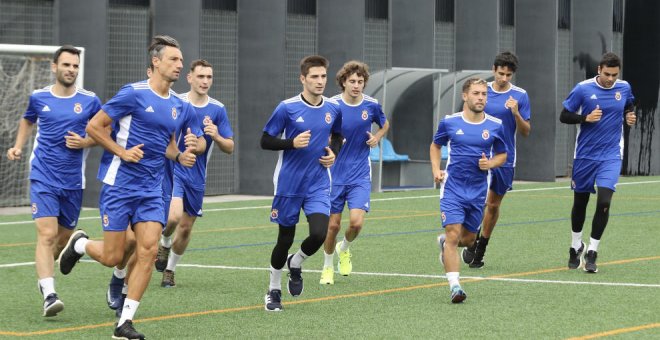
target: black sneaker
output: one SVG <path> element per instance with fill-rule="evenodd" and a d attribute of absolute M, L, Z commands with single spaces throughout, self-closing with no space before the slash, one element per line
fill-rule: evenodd
<path fill-rule="evenodd" d="M 475 254 L 474 257 L 472 261 L 469 265 L 470 268 L 482 268 L 485 264 L 483 260 L 485 253 L 486 249 L 481 247 L 482 246 L 478 246 L 475 250 Z"/>
<path fill-rule="evenodd" d="M 302 274 L 301 276 L 302 270 L 301 268 L 292 268 L 290 265 L 291 260 L 295 254 L 289 254 L 287 261 L 287 265 L 289 272 L 289 278 L 287 287 L 290 294 L 294 297 L 296 297 L 302 294 L 304 288 Z"/>
<path fill-rule="evenodd" d="M 163 276 L 161 284 L 161 287 L 168 288 L 175 287 L 176 285 L 174 278 L 175 272 L 167 269 L 163 271 Z"/>
<path fill-rule="evenodd" d="M 107 303 L 109 308 L 114 310 L 118 309 L 123 302 L 122 296 L 122 292 L 125 280 L 117 278 L 113 273 L 111 280 L 109 284 L 106 296 Z"/>
<path fill-rule="evenodd" d="M 166 268 L 170 251 L 171 248 L 162 246 L 159 241 L 158 251 L 155 263 L 155 267 L 158 272 L 163 272 Z"/>
<path fill-rule="evenodd" d="M 116 323 L 114 333 L 112 337 L 113 339 L 136 340 L 141 340 L 146 339 L 144 335 L 136 331 L 133 326 L 132 320 L 127 320 L 118 328 Z"/>
<path fill-rule="evenodd" d="M 476 250 L 478 242 L 476 239 L 474 243 L 472 246 L 464 248 L 461 254 L 461 257 L 464 263 L 468 264 L 472 263 L 476 255 Z"/>
<path fill-rule="evenodd" d="M 584 259 L 583 254 L 585 247 L 585 246 L 584 242 L 581 242 L 581 246 L 580 247 L 577 251 L 572 247 L 570 247 L 569 251 L 569 255 L 568 268 L 571 269 L 576 269 L 582 267 L 584 264 Z"/>
<path fill-rule="evenodd" d="M 59 264 L 60 272 L 65 275 L 69 274 L 73 268 L 79 260 L 83 255 L 79 254 L 75 251 L 74 246 L 77 240 L 81 238 L 88 238 L 87 234 L 82 230 L 79 229 L 72 234 L 69 239 L 66 245 L 60 253 L 58 259 Z"/>
<path fill-rule="evenodd" d="M 51 293 L 46 297 L 44 301 L 43 312 L 43 317 L 51 317 L 56 315 L 64 309 L 64 305 L 62 301 L 58 297 L 56 293 Z"/>
<path fill-rule="evenodd" d="M 585 264 L 584 271 L 588 272 L 589 273 L 597 273 L 598 271 L 596 263 L 597 256 L 597 252 L 592 250 L 586 252 L 586 254 L 584 258 L 585 260 Z"/>
<path fill-rule="evenodd" d="M 281 303 L 281 290 L 274 289 L 267 292 L 265 296 L 265 310 L 268 311 L 282 311 L 283 307 Z"/>

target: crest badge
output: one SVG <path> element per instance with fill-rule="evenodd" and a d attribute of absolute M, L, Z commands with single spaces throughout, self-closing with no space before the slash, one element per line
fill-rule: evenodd
<path fill-rule="evenodd" d="M 31 210 L 32 208 L 32 214 L 36 214 L 38 212 L 37 203 L 32 203 Z"/>
<path fill-rule="evenodd" d="M 620 101 L 622 97 L 620 92 L 618 90 L 615 94 L 615 99 L 618 101 Z"/>
<path fill-rule="evenodd" d="M 489 135 L 489 130 L 485 129 L 484 129 L 482 133 L 482 137 L 485 141 L 486 140 L 489 138 L 490 134 Z"/>
<path fill-rule="evenodd" d="M 82 107 L 81 103 L 75 103 L 74 105 L 74 109 L 73 109 L 76 114 L 80 114 L 82 111 Z"/>
<path fill-rule="evenodd" d="M 102 218 L 102 222 L 104 227 L 108 227 L 109 225 L 109 218 L 107 214 L 104 214 Z"/>
<path fill-rule="evenodd" d="M 210 116 L 206 115 L 204 118 L 203 123 L 205 125 L 210 125 L 212 122 Z"/>
<path fill-rule="evenodd" d="M 277 219 L 278 217 L 278 210 L 276 209 L 272 209 L 271 214 L 271 218 L 273 219 Z"/>
<path fill-rule="evenodd" d="M 332 117 L 330 113 L 328 111 L 325 115 L 325 121 L 328 125 L 329 124 L 332 122 Z"/>
<path fill-rule="evenodd" d="M 441 214 L 441 218 L 444 223 L 446 221 L 446 217 L 445 212 L 442 212 Z"/>
<path fill-rule="evenodd" d="M 367 110 L 363 110 L 362 113 L 361 117 L 363 120 L 367 120 L 368 118 L 368 114 Z"/>
<path fill-rule="evenodd" d="M 172 110 L 172 117 L 173 119 L 177 119 L 177 113 L 176 108 L 173 107 Z"/>

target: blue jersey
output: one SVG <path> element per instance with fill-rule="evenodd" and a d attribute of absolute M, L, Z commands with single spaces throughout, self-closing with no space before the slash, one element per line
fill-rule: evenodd
<path fill-rule="evenodd" d="M 225 107 L 221 102 L 209 97 L 207 103 L 202 106 L 198 107 L 191 103 L 200 123 L 199 127 L 203 130 L 206 125 L 212 123 L 218 127 L 218 134 L 224 138 L 229 138 L 233 137 L 233 133 Z M 206 141 L 206 149 L 201 155 L 197 155 L 196 162 L 192 168 L 185 167 L 180 164 L 175 164 L 174 172 L 176 176 L 195 187 L 204 189 L 205 183 L 207 166 L 211 156 L 214 142 L 210 136 L 203 134 Z M 180 137 L 178 145 L 180 150 L 185 150 L 185 146 L 184 139 Z M 188 92 L 180 96 L 185 101 L 189 102 L 188 97 Z"/>
<path fill-rule="evenodd" d="M 137 163 L 125 162 L 106 150 L 101 160 L 98 178 L 106 184 L 131 189 L 147 191 L 161 191 L 166 160 L 165 153 L 172 135 L 181 130 L 181 126 L 190 127 L 194 135 L 201 136 L 201 132 L 192 106 L 178 97 L 174 91 L 170 90 L 167 97 L 163 97 L 155 93 L 146 80 L 141 82 L 126 85 L 121 88 L 117 94 L 102 107 L 113 121 L 113 136 L 116 142 L 125 149 L 129 149 L 136 145 L 143 144 L 142 150 L 144 154 L 143 158 Z"/>
<path fill-rule="evenodd" d="M 488 188 L 487 178 L 489 172 L 479 169 L 479 160 L 483 154 L 487 155 L 505 153 L 507 149 L 504 140 L 501 120 L 486 114 L 482 122 L 474 123 L 466 121 L 463 117 L 463 112 L 445 116 L 440 122 L 437 131 L 434 136 L 433 143 L 440 145 L 447 145 L 448 155 L 446 170 L 446 176 L 442 191 L 443 195 L 448 195 L 459 198 L 464 201 L 485 201 Z"/>
<path fill-rule="evenodd" d="M 28 107 L 22 118 L 37 124 L 37 132 L 33 150 L 30 159 L 30 179 L 43 182 L 51 186 L 69 190 L 84 189 L 85 185 L 84 169 L 86 157 L 90 149 L 67 149 L 65 137 L 69 131 L 74 132 L 82 137 L 86 136 L 85 128 L 88 122 L 101 108 L 101 103 L 98 97 L 92 92 L 77 88 L 75 93 L 68 97 L 60 97 L 52 94 L 52 85 L 35 91 L 29 98 Z"/>
<path fill-rule="evenodd" d="M 518 110 L 522 118 L 527 121 L 530 120 L 531 114 L 529 98 L 525 90 L 512 84 L 508 90 L 504 92 L 498 92 L 493 89 L 493 82 L 488 83 L 487 103 L 484 109 L 486 113 L 501 120 L 503 127 L 503 136 L 507 149 L 507 160 L 501 167 L 515 167 L 516 163 L 516 131 L 517 127 L 515 118 L 510 108 L 505 106 L 507 100 L 511 97 L 518 102 Z"/>
<path fill-rule="evenodd" d="M 375 123 L 382 128 L 386 121 L 386 117 L 376 99 L 363 94 L 363 101 L 356 105 L 350 105 L 342 101 L 341 94 L 333 97 L 339 104 L 342 114 L 341 130 L 332 132 L 341 133 L 345 141 L 334 164 L 331 169 L 333 184 L 342 185 L 355 184 L 364 181 L 371 182 L 371 165 L 369 157 L 370 147 L 365 143 L 369 138 L 367 132 L 371 132 L 371 124 Z"/>
<path fill-rule="evenodd" d="M 319 163 L 319 159 L 327 154 L 325 149 L 332 131 L 339 131 L 341 124 L 341 113 L 338 102 L 333 99 L 322 97 L 322 103 L 318 106 L 311 106 L 303 101 L 301 95 L 283 101 L 277 106 L 263 130 L 271 136 L 277 136 L 281 134 L 283 139 L 292 139 L 301 133 L 310 130 L 311 136 L 309 144 L 306 148 L 281 150 L 274 175 L 275 196 L 304 197 L 308 192 L 317 188 L 323 188 L 329 191 L 330 187 L 330 171 Z"/>
<path fill-rule="evenodd" d="M 623 134 L 624 108 L 633 103 L 634 99 L 630 86 L 626 81 L 617 80 L 611 88 L 604 88 L 597 83 L 596 77 L 581 82 L 577 84 L 563 103 L 564 108 L 571 112 L 576 112 L 586 116 L 599 106 L 602 111 L 602 115 L 600 121 L 593 123 L 584 123 L 580 124 L 576 140 L 575 159 L 603 160 L 622 159 L 623 155 Z"/>

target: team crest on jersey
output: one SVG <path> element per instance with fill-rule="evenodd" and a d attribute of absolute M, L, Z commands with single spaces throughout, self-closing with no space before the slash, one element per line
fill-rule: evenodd
<path fill-rule="evenodd" d="M 618 90 L 615 94 L 615 99 L 618 101 L 620 101 L 622 97 L 620 92 Z"/>
<path fill-rule="evenodd" d="M 173 107 L 172 110 L 172 117 L 173 119 L 177 119 L 177 115 L 178 117 L 177 113 L 176 108 Z"/>
<path fill-rule="evenodd" d="M 73 109 L 76 114 L 80 114 L 82 111 L 82 107 L 81 103 L 75 103 L 74 105 L 74 109 Z"/>
<path fill-rule="evenodd" d="M 490 134 L 489 135 L 489 130 L 485 129 L 484 129 L 482 133 L 482 137 L 485 141 L 486 140 L 489 138 Z"/>
<path fill-rule="evenodd" d="M 206 115 L 204 118 L 203 123 L 205 125 L 210 125 L 212 122 L 210 116 Z"/>
<path fill-rule="evenodd" d="M 368 118 L 368 114 L 367 110 L 363 110 L 362 113 L 361 117 L 363 120 L 367 120 Z"/>
<path fill-rule="evenodd" d="M 328 124 L 330 124 L 332 120 L 332 117 L 330 113 L 328 112 L 326 112 L 325 117 L 325 122 Z"/>
<path fill-rule="evenodd" d="M 446 217 L 445 212 L 441 212 L 441 218 L 444 223 L 446 221 Z"/>
<path fill-rule="evenodd" d="M 102 222 L 104 227 L 108 227 L 109 225 L 109 218 L 107 214 L 104 214 L 102 218 Z"/>
<path fill-rule="evenodd" d="M 32 208 L 32 214 L 36 214 L 38 212 L 37 203 L 32 203 L 31 210 Z"/>
<path fill-rule="evenodd" d="M 272 209 L 271 214 L 271 218 L 273 219 L 277 219 L 278 217 L 278 210 L 276 209 Z"/>

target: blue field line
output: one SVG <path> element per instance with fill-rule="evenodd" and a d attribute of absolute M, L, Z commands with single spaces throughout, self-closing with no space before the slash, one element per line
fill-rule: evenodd
<path fill-rule="evenodd" d="M 233 245 L 208 247 L 202 248 L 188 248 L 187 251 L 206 251 L 226 249 L 231 249 L 247 247 L 274 245 L 275 241 L 269 242 L 253 243 Z M 380 237 L 395 236 L 417 234 L 422 233 L 439 232 L 441 228 L 440 227 L 432 229 L 426 229 L 410 231 L 404 231 L 384 233 L 374 234 L 361 234 L 361 237 Z M 499 226 L 507 226 L 526 225 L 570 221 L 569 217 L 565 218 L 559 218 L 533 221 L 515 222 L 503 223 L 497 225 Z M 609 216 L 611 217 L 638 215 L 648 215 L 660 213 L 660 210 L 655 210 L 653 211 L 632 212 L 612 214 Z M 587 216 L 586 220 L 592 219 L 592 216 Z M 295 243 L 301 243 L 301 241 L 295 241 Z"/>

